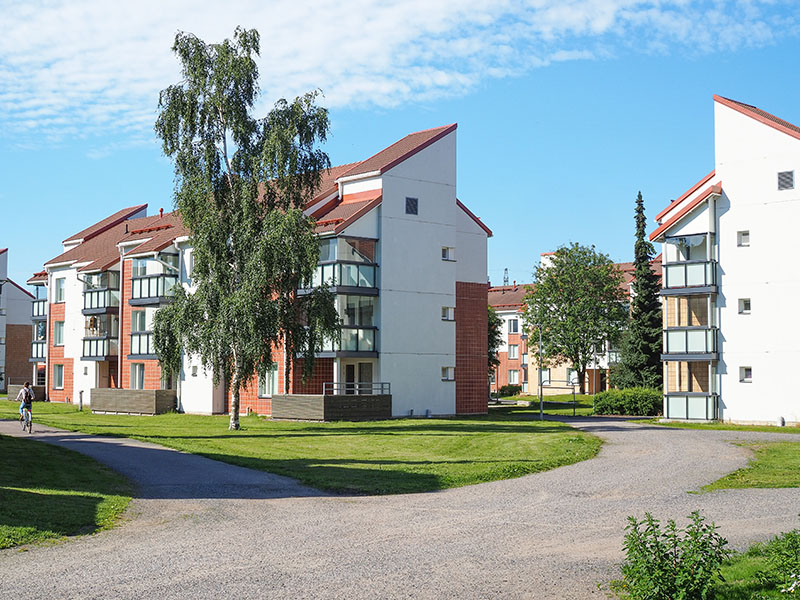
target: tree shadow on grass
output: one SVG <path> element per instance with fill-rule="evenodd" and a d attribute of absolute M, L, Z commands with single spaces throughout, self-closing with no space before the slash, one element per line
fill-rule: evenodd
<path fill-rule="evenodd" d="M 92 533 L 101 527 L 97 517 L 99 504 L 103 501 L 101 497 L 81 494 L 40 493 L 4 488 L 0 488 L 0 549 L 33 542 L 48 538 Z"/>

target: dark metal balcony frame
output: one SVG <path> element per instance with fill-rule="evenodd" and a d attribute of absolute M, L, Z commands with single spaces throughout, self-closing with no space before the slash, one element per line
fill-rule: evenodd
<path fill-rule="evenodd" d="M 31 342 L 31 351 L 29 361 L 34 363 L 45 362 L 47 359 L 47 340 L 35 340 Z M 34 346 L 43 346 L 44 350 L 41 357 L 34 355 Z"/>
<path fill-rule="evenodd" d="M 661 291 L 661 296 L 676 295 L 686 295 L 717 294 L 717 261 L 713 260 L 698 260 L 680 261 L 664 263 L 662 267 L 662 275 L 663 287 Z M 687 268 L 693 265 L 711 265 L 710 275 L 707 271 L 704 274 L 704 284 L 692 286 L 685 284 L 681 286 L 669 286 L 668 276 L 668 272 L 671 267 L 682 266 L 685 273 Z M 683 281 L 687 280 L 686 274 Z"/>
<path fill-rule="evenodd" d="M 380 353 L 376 350 L 348 350 L 337 349 L 333 350 L 324 350 L 314 355 L 320 358 L 377 358 Z M 347 330 L 371 330 L 377 333 L 379 327 L 375 326 L 341 326 L 342 331 Z M 372 343 L 377 347 L 377 339 Z M 339 345 L 342 345 L 340 340 Z"/>
<path fill-rule="evenodd" d="M 154 353 L 142 354 L 136 354 L 132 352 L 133 346 L 133 340 L 134 336 L 153 336 L 153 331 L 143 331 L 139 332 L 130 332 L 130 343 L 129 347 L 131 351 L 128 356 L 128 359 L 149 360 L 157 360 L 159 359 L 158 355 Z"/>
<path fill-rule="evenodd" d="M 663 330 L 664 341 L 667 346 L 667 351 L 661 354 L 661 361 L 699 362 L 712 361 L 718 360 L 718 328 L 710 326 L 681 326 L 679 327 L 670 327 Z M 681 332 L 698 331 L 713 331 L 713 347 L 710 351 L 696 352 L 685 351 L 681 352 L 669 352 L 667 333 L 677 331 Z"/>
<path fill-rule="evenodd" d="M 47 321 L 47 298 L 44 299 L 35 299 L 31 301 L 31 320 L 35 322 L 36 321 Z M 36 306 L 42 306 L 43 308 L 39 314 L 37 314 Z"/>
<path fill-rule="evenodd" d="M 109 314 L 119 314 L 119 305 L 107 305 L 102 307 L 88 308 L 86 306 L 86 297 L 87 293 L 103 292 L 104 293 L 117 292 L 121 291 L 117 288 L 93 288 L 83 290 L 83 302 L 84 306 L 81 313 L 86 316 Z"/>
<path fill-rule="evenodd" d="M 85 342 L 90 341 L 109 341 L 108 348 L 110 352 L 111 346 L 110 341 L 117 340 L 117 336 L 111 335 L 104 335 L 100 336 L 86 336 L 82 338 L 81 353 L 81 361 L 88 361 L 101 362 L 109 360 L 116 360 L 120 356 L 117 349 L 117 353 L 93 356 L 95 355 L 87 355 L 83 354 L 85 346 Z"/>
<path fill-rule="evenodd" d="M 164 279 L 168 278 L 175 279 L 175 283 L 168 289 L 179 286 L 181 283 L 178 275 L 164 273 L 138 276 L 131 277 L 132 284 L 131 287 L 131 296 L 128 301 L 130 306 L 140 306 L 157 305 L 172 302 L 175 296 L 171 295 L 150 296 L 135 298 L 133 296 L 133 282 L 143 280 Z M 162 288 L 166 294 L 167 289 L 166 282 L 165 282 Z M 161 287 L 157 285 L 156 288 Z"/>
<path fill-rule="evenodd" d="M 705 392 L 664 392 L 665 405 L 668 409 L 670 396 L 677 397 L 686 397 L 686 417 L 670 417 L 665 413 L 664 417 L 668 419 L 695 421 L 711 421 L 719 419 L 719 396 L 717 393 Z M 705 407 L 705 418 L 689 418 L 689 399 L 701 397 L 706 398 Z M 708 409 L 708 399 L 713 397 L 713 414 L 710 415 Z"/>

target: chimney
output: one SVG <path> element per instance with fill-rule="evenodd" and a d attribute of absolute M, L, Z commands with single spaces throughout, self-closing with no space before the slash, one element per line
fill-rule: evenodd
<path fill-rule="evenodd" d="M 163 218 L 163 208 L 160 208 L 160 218 Z"/>
<path fill-rule="evenodd" d="M 126 221 L 125 226 L 125 234 L 128 234 L 129 232 L 128 228 L 128 224 Z"/>

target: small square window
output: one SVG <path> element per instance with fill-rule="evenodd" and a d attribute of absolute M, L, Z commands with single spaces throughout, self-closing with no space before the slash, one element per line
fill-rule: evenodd
<path fill-rule="evenodd" d="M 441 318 L 444 321 L 455 321 L 455 307 L 442 307 Z"/>
<path fill-rule="evenodd" d="M 509 319 L 508 322 L 508 333 L 513 334 L 514 334 L 518 333 L 519 329 L 518 328 L 519 322 L 518 324 L 518 319 Z"/>
<path fill-rule="evenodd" d="M 5 337 L 0 337 L 0 345 L 5 345 L 6 341 Z"/>
<path fill-rule="evenodd" d="M 455 367 L 441 367 L 441 375 L 442 381 L 454 381 L 455 377 Z"/>
<path fill-rule="evenodd" d="M 442 247 L 442 261 L 455 261 L 454 251 L 456 250 L 452 247 Z"/>
<path fill-rule="evenodd" d="M 0 316 L 6 316 L 6 308 L 0 308 Z"/>
<path fill-rule="evenodd" d="M 737 234 L 737 246 L 742 247 L 750 247 L 750 235 L 749 231 L 738 231 Z"/>
<path fill-rule="evenodd" d="M 405 206 L 405 210 L 406 214 L 414 215 L 418 215 L 418 198 L 406 197 L 405 202 L 406 202 Z"/>
<path fill-rule="evenodd" d="M 738 310 L 739 314 L 750 314 L 751 310 L 751 300 L 748 298 L 740 298 L 738 301 Z"/>
<path fill-rule="evenodd" d="M 778 191 L 789 190 L 794 189 L 794 171 L 785 171 L 778 173 Z"/>
<path fill-rule="evenodd" d="M 752 367 L 745 366 L 739 368 L 740 378 L 740 382 L 752 382 Z"/>

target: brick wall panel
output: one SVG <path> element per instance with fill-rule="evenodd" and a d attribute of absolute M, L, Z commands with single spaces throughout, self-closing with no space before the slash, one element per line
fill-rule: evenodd
<path fill-rule="evenodd" d="M 479 414 L 488 412 L 488 311 L 488 284 L 456 282 L 456 364 L 455 369 L 456 391 L 456 414 Z"/>

